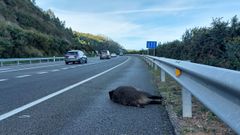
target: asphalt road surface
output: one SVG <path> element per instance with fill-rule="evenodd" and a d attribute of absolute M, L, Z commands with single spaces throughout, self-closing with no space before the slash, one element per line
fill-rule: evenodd
<path fill-rule="evenodd" d="M 170 122 L 166 111 L 164 107 L 160 105 L 149 105 L 144 108 L 130 107 L 117 104 L 110 101 L 107 92 L 121 85 L 130 85 L 136 87 L 153 94 L 156 88 L 152 82 L 152 78 L 145 63 L 137 56 L 123 56 L 105 60 L 99 60 L 99 58 L 90 58 L 87 64 L 83 64 L 65 65 L 64 62 L 45 63 L 19 66 L 0 67 L 0 135 L 22 135 L 29 134 L 37 135 L 41 134 L 46 135 L 106 135 L 169 135 L 174 134 L 172 126 Z"/>

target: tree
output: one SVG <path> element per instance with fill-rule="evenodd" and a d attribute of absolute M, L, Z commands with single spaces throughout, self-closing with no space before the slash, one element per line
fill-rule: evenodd
<path fill-rule="evenodd" d="M 47 16 L 48 14 L 50 18 L 53 19 L 55 18 L 55 16 L 54 12 L 50 9 L 49 8 L 46 12 Z"/>
<path fill-rule="evenodd" d="M 36 0 L 31 0 L 31 1 L 35 6 L 36 4 Z"/>

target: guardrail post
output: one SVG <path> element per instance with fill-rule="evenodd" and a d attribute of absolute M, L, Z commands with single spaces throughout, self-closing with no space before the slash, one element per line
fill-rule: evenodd
<path fill-rule="evenodd" d="M 149 60 L 149 66 L 152 67 L 152 62 L 153 61 Z"/>
<path fill-rule="evenodd" d="M 53 58 L 53 62 L 55 62 L 55 55 Z"/>
<path fill-rule="evenodd" d="M 158 68 L 157 64 L 155 62 L 154 66 L 154 70 L 157 70 Z"/>
<path fill-rule="evenodd" d="M 157 70 L 157 66 L 158 65 L 154 64 L 154 70 Z"/>
<path fill-rule="evenodd" d="M 165 82 L 165 72 L 162 68 L 161 71 L 160 76 L 161 74 L 160 78 L 161 82 Z"/>
<path fill-rule="evenodd" d="M 29 60 L 29 63 L 32 64 L 32 62 L 33 61 Z"/>
<path fill-rule="evenodd" d="M 17 64 L 18 66 L 20 63 L 18 59 Z"/>
<path fill-rule="evenodd" d="M 192 98 L 191 94 L 188 90 L 183 87 L 182 88 L 182 113 L 183 117 L 192 117 Z"/>
<path fill-rule="evenodd" d="M 149 65 L 149 60 L 147 58 L 147 62 L 146 60 L 148 67 Z"/>

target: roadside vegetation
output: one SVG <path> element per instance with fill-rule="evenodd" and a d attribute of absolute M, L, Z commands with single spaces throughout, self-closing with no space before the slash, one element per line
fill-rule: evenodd
<path fill-rule="evenodd" d="M 156 49 L 156 56 L 176 59 L 181 60 L 190 60 L 191 62 L 204 64 L 236 70 L 240 70 L 240 22 L 237 16 L 235 16 L 229 21 L 223 21 L 223 18 L 215 18 L 212 22 L 210 27 L 197 27 L 187 30 L 182 36 L 182 40 L 177 40 L 170 42 L 164 43 L 160 43 Z M 134 52 L 133 53 L 143 54 L 147 54 L 147 50 L 143 50 Z M 153 50 L 148 50 L 151 55 L 153 54 Z"/>
<path fill-rule="evenodd" d="M 54 15 L 53 11 L 50 10 L 44 11 L 35 5 L 35 0 L 1 0 L 0 3 L 0 58 L 23 57 L 37 57 L 58 56 L 62 56 L 67 50 L 74 49 L 79 49 L 83 50 L 90 55 L 94 55 L 100 49 L 105 49 L 109 48 L 113 52 L 117 52 L 121 49 L 124 49 L 119 44 L 104 36 L 98 35 L 94 35 L 75 32 L 70 28 L 65 27 L 65 22 L 60 20 L 59 18 Z"/>
<path fill-rule="evenodd" d="M 198 27 L 188 30 L 184 33 L 182 37 L 182 41 L 175 40 L 175 41 L 159 45 L 157 49 L 157 55 L 159 56 L 177 59 L 186 60 L 191 60 L 192 62 L 205 64 L 215 66 L 228 68 L 236 70 L 240 70 L 240 23 L 236 15 L 230 21 L 226 22 L 219 18 L 213 19 L 213 22 L 211 23 L 211 27 L 204 27 L 200 28 Z"/>

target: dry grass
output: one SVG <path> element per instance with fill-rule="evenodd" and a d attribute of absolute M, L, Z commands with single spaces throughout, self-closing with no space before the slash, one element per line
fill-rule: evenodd
<path fill-rule="evenodd" d="M 154 76 L 154 82 L 156 83 L 160 93 L 166 99 L 165 103 L 166 105 L 166 109 L 168 110 L 170 118 L 177 133 L 177 134 L 190 135 L 235 135 L 235 133 L 225 124 L 220 120 L 194 97 L 192 99 L 192 103 L 193 117 L 191 118 L 183 118 L 182 116 L 181 91 L 181 86 L 177 84 L 178 83 L 174 80 L 168 75 L 166 75 L 166 82 L 161 82 L 160 79 L 160 72 L 155 70 L 151 69 L 151 71 Z"/>

